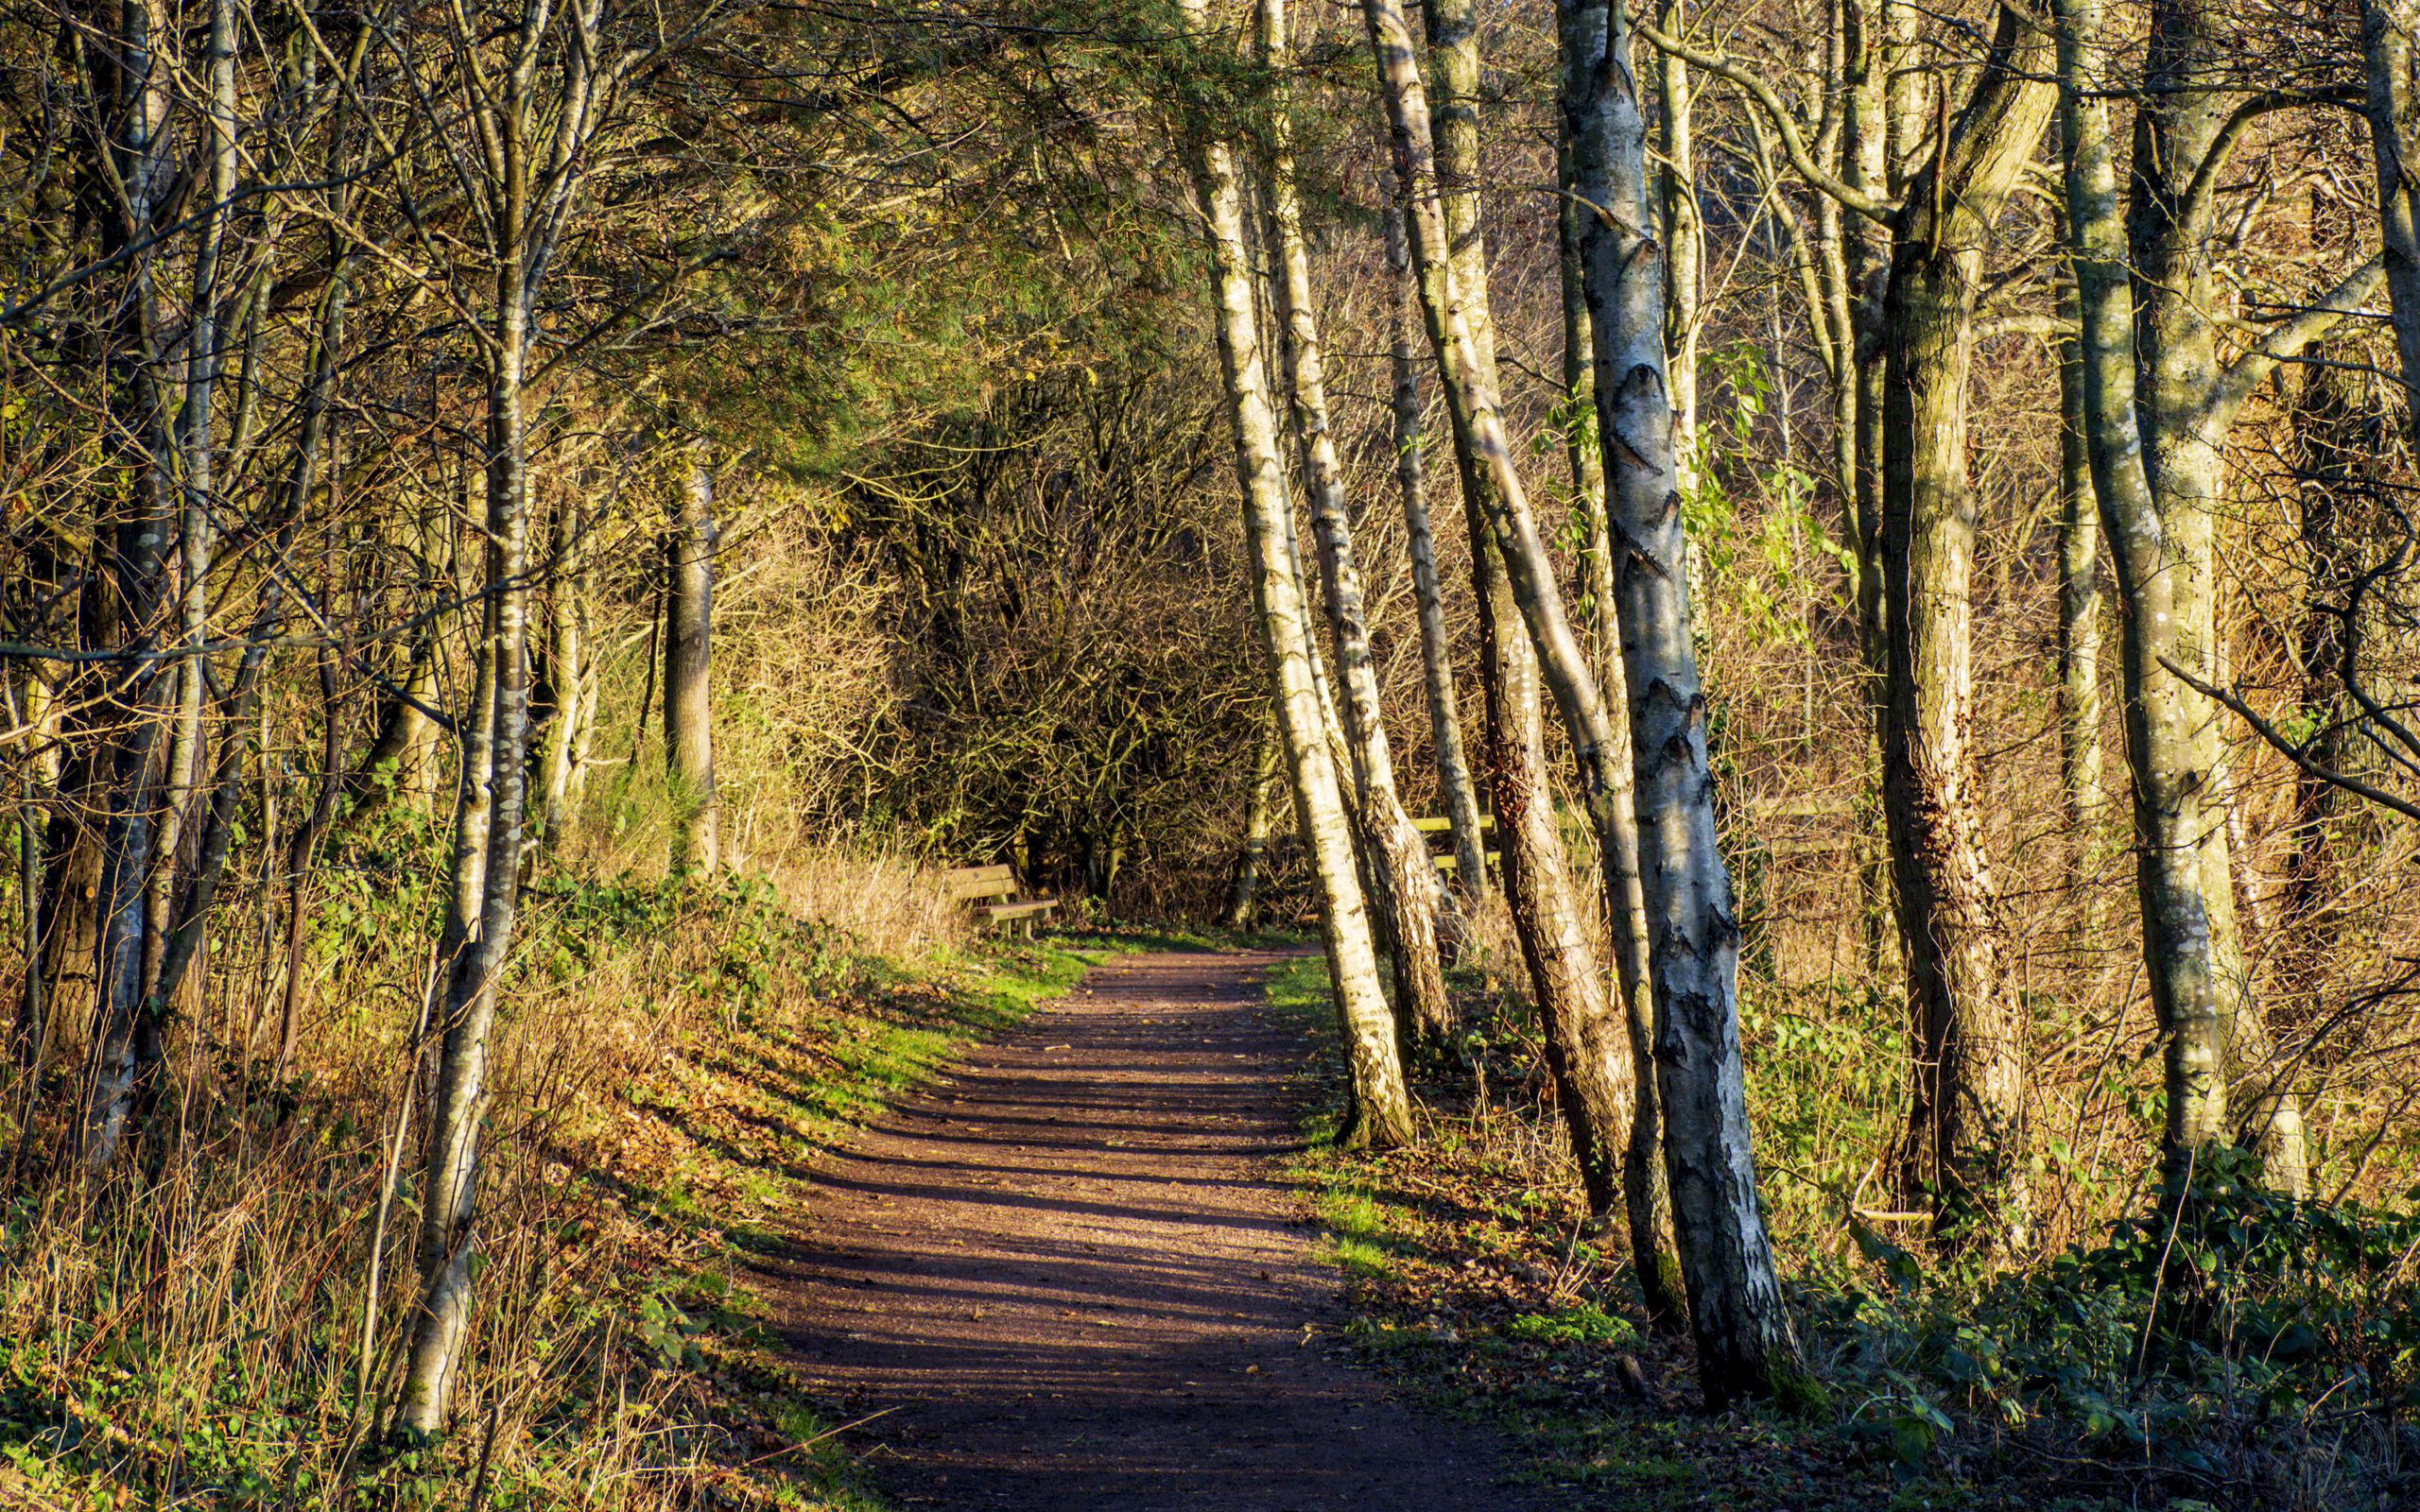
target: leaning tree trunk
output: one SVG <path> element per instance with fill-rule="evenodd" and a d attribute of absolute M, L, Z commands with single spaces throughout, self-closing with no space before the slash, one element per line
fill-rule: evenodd
<path fill-rule="evenodd" d="M 1687 543 L 1680 520 L 1672 409 L 1665 378 L 1663 249 L 1640 230 L 1647 185 L 1646 125 L 1638 111 L 1627 10 L 1603 0 L 1566 0 L 1562 21 L 1564 100 L 1573 149 L 1569 191 L 1590 208 L 1582 249 L 1610 509 L 1626 550 L 1616 578 L 1636 786 L 1637 852 L 1651 938 L 1656 1063 L 1663 1103 L 1665 1160 L 1703 1391 L 1713 1405 L 1766 1394 L 1795 1348 L 1761 1215 L 1740 1058 L 1737 992 L 1739 935 L 1729 877 L 1720 857 L 1690 610 Z"/>
<path fill-rule="evenodd" d="M 1319 889 L 1326 955 L 1349 1073 L 1351 1106 L 1337 1139 L 1347 1147 L 1387 1147 L 1409 1143 L 1413 1131 L 1392 1012 L 1385 999 L 1338 771 L 1325 741 L 1307 612 L 1293 559 L 1294 533 L 1255 303 L 1240 178 L 1231 146 L 1216 139 L 1198 144 L 1193 167 L 1212 245 L 1218 308 L 1214 322 L 1236 446 L 1238 481 L 1252 552 L 1253 606 L 1268 655 L 1272 693 L 1304 836 Z M 1201 24 L 1203 0 L 1185 0 L 1187 22 Z"/>
<path fill-rule="evenodd" d="M 1388 911 L 1398 1018 L 1406 1043 L 1439 1050 L 1449 1040 L 1454 1018 L 1443 977 L 1436 929 L 1443 901 L 1426 844 L 1397 791 L 1340 463 L 1329 426 L 1322 347 L 1312 300 L 1309 262 L 1296 187 L 1288 104 L 1282 101 L 1273 124 L 1270 162 L 1270 300 L 1278 326 L 1278 368 L 1287 380 L 1324 598 L 1343 696 L 1339 712 L 1381 903 Z M 1270 66 L 1285 66 L 1288 49 L 1284 0 L 1260 0 L 1261 46 Z"/>
<path fill-rule="evenodd" d="M 1422 406 L 1414 348 L 1408 246 L 1399 204 L 1392 198 L 1385 210 L 1390 273 L 1392 404 L 1397 475 L 1418 614 L 1425 687 L 1440 790 L 1446 811 L 1460 892 L 1476 905 L 1490 893 L 1479 806 L 1465 747 L 1426 488 Z"/>
<path fill-rule="evenodd" d="M 668 784 L 674 807 L 673 869 L 677 873 L 711 874 L 718 865 L 718 807 L 714 772 L 709 672 L 717 534 L 713 517 L 713 476 L 702 455 L 692 456 L 683 486 L 673 492 L 667 552 L 668 583 L 664 676 L 664 714 Z"/>
<path fill-rule="evenodd" d="M 1452 421 L 1475 585 L 1494 618 L 1499 651 L 1492 662 L 1504 685 L 1490 692 L 1507 709 L 1518 709 L 1528 681 L 1512 671 L 1533 664 L 1552 687 L 1573 747 L 1602 866 L 1608 918 L 1625 917 L 1620 877 L 1637 844 L 1611 766 L 1616 748 L 1586 657 L 1564 612 L 1564 596 L 1534 522 L 1495 398 L 1495 332 L 1487 308 L 1486 249 L 1478 223 L 1478 21 L 1468 0 L 1435 0 L 1427 6 L 1427 30 L 1439 77 L 1433 110 L 1397 0 L 1365 0 L 1362 10 L 1377 64 L 1423 316 Z M 1625 1108 L 1564 1107 L 1565 1120 L 1610 1118 L 1586 1133 L 1595 1147 L 1624 1149 L 1624 1165 L 1642 1174 L 1623 1186 L 1638 1280 L 1651 1317 L 1678 1316 L 1681 1300 L 1668 1290 L 1663 1188 L 1654 1181 L 1656 1124 L 1637 1074 L 1646 1022 L 1629 1015 L 1630 1062 L 1603 1068 L 1607 1084 L 1627 1092 Z M 1498 840 L 1505 848 L 1505 879 L 1564 896 L 1512 910 L 1512 920 L 1550 921 L 1570 903 L 1570 879 L 1555 850 L 1511 855 L 1538 833 L 1526 812 L 1509 810 L 1498 793 Z M 1601 1045 L 1605 1039 L 1580 1019 L 1603 1000 L 1564 1002 L 1555 972 L 1533 976 L 1541 1019 L 1574 1019 L 1548 1033 L 1579 1045 Z M 1525 739 L 1491 742 L 1491 763 L 1530 762 L 1538 752 Z M 1545 770 L 1533 767 L 1515 784 L 1494 773 L 1490 784 L 1547 795 Z M 1526 955 L 1557 948 L 1548 935 L 1521 944 Z"/>

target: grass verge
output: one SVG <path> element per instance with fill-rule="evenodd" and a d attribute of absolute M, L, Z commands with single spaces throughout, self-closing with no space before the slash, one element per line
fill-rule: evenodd
<path fill-rule="evenodd" d="M 794 919 L 761 884 L 653 885 L 555 875 L 533 885 L 496 1044 L 476 1311 L 448 1434 L 431 1446 L 395 1447 L 377 1431 L 393 1401 L 406 1315 L 417 1196 L 407 1139 L 388 1222 L 378 1221 L 399 1109 L 414 1107 L 406 1022 L 424 960 L 408 947 L 430 900 L 408 868 L 331 884 L 308 951 L 319 1005 L 304 1052 L 283 1078 L 256 1055 L 263 1005 L 232 998 L 193 1028 L 200 1043 L 165 1139 L 99 1185 L 43 1153 L 72 1148 L 73 1074 L 8 1087 L 0 1133 L 26 1160 L 0 1201 L 0 1503 L 17 1507 L 714 1508 L 872 1512 L 876 1506 L 790 1370 L 748 1280 L 752 1258 L 786 1243 L 820 1158 L 889 1101 L 934 1074 L 967 1043 L 1019 1021 L 1123 943 L 1108 937 L 937 947 L 907 960 L 870 954 L 841 931 Z M 373 1252 L 383 1256 L 384 1290 L 369 1285 Z"/>

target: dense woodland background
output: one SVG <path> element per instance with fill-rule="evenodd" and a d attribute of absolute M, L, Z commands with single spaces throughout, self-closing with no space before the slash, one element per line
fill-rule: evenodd
<path fill-rule="evenodd" d="M 0 784 L 12 1055 L 0 1081 L 0 1492 L 42 1504 L 713 1505 L 819 1494 L 732 1435 L 721 1281 L 786 1200 L 745 1170 L 804 1156 L 1000 1006 L 971 983 L 1002 963 L 933 882 L 940 868 L 1005 859 L 1080 924 L 1323 928 L 1343 1001 L 1359 928 L 1422 1106 L 1391 1126 L 1377 1070 L 1354 1059 L 1347 1129 L 1374 1143 L 1498 1139 L 1490 1096 L 1529 1120 L 1507 1182 L 1666 1257 L 1607 1290 L 1716 1400 L 1772 1400 L 1849 1447 L 1876 1488 L 2032 1455 L 2028 1485 L 2175 1505 L 2389 1506 L 2412 1494 L 2420 1075 L 2411 397 L 2399 332 L 2420 333 L 2408 143 L 2412 16 L 2398 3 L 1708 4 L 1337 6 L 547 0 L 413 8 L 363 0 L 29 2 L 0 13 Z M 1738 931 L 1720 1004 L 1754 1137 L 1738 1294 L 1720 1291 L 1640 1089 L 1698 1064 L 1639 1038 L 1679 989 L 1626 956 L 1610 815 L 1633 813 L 1622 669 L 1651 576 L 1704 694 L 1680 734 L 1711 781 L 1638 800 L 1703 806 Z M 1539 567 L 1624 733 L 1609 765 L 1520 662 L 1539 621 L 1481 603 L 1468 524 L 1505 494 L 1458 436 L 1453 354 L 1421 330 L 1422 215 L 1437 220 L 1436 297 L 1485 295 L 1507 459 L 1543 539 Z M 1589 235 L 1661 249 L 1643 339 L 1677 418 L 1666 464 L 1685 559 L 1653 572 L 1589 379 Z M 1395 816 L 1454 813 L 1447 727 L 1501 828 L 1532 833 L 1506 900 L 1461 863 L 1428 902 L 1400 882 Z M 1323 489 L 1349 528 L 1395 801 L 1372 795 L 1349 630 L 1322 591 Z M 1281 576 L 1307 607 L 1321 730 L 1288 725 L 1265 608 Z M 1407 154 L 1401 80 L 1372 62 L 1392 13 L 1435 108 L 1433 161 Z M 1590 19 L 1636 67 L 1594 96 L 1566 75 Z M 1295 793 L 1314 757 L 1344 789 L 1338 852 Z M 1573 123 L 1613 122 L 1612 197 L 1590 198 Z M 1276 416 L 1256 504 L 1244 396 L 1254 363 Z M 1323 335 L 1325 465 L 1304 400 L 1305 318 Z M 1434 542 L 1414 549 L 1401 490 L 1406 450 L 1422 458 Z M 1286 292 L 1288 200 L 1296 199 L 1309 306 Z M 2233 1091 L 2207 1127 L 2181 1106 L 2190 1074 Z M 700 1154 L 736 1108 L 761 1125 L 735 1157 Z M 2152 463 L 2140 510 L 2117 492 L 2129 454 Z M 822 1431 L 765 1407 L 775 1442 Z"/>

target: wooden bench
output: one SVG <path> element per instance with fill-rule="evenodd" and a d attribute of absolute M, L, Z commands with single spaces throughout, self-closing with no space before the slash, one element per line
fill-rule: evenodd
<path fill-rule="evenodd" d="M 985 922 L 996 926 L 1013 923 L 1021 924 L 1026 937 L 1032 937 L 1034 919 L 1051 915 L 1059 906 L 1057 899 L 1026 897 L 1013 867 L 1006 863 L 949 870 L 942 874 L 942 885 L 954 902 L 969 904 Z"/>
<path fill-rule="evenodd" d="M 1434 846 L 1443 840 L 1446 849 L 1431 851 L 1431 858 L 1440 872 L 1451 874 L 1458 870 L 1458 857 L 1451 847 L 1451 820 L 1448 816 L 1415 817 L 1414 825 Z M 1479 840 L 1482 860 L 1500 857 L 1500 845 L 1495 833 L 1495 821 L 1492 814 L 1483 813 L 1478 816 Z"/>

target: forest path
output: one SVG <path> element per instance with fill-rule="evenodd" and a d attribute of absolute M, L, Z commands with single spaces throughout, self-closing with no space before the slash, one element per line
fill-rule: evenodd
<path fill-rule="evenodd" d="M 864 1462 L 878 1485 L 899 1504 L 963 1512 L 1521 1512 L 1546 1504 L 1531 1489 L 1500 1484 L 1503 1467 L 1489 1435 L 1388 1400 L 1375 1378 L 1335 1359 L 1335 1276 L 1314 1260 L 1299 1197 L 1278 1167 L 1300 1143 L 1290 1082 L 1308 1042 L 1268 1006 L 1259 984 L 1277 953 L 1134 954 L 1094 969 L 1078 988 L 895 1108 L 823 1173 L 790 1256 L 767 1263 L 769 1299 L 808 1380 L 853 1417 L 884 1412 L 861 1435 L 879 1444 Z"/>

